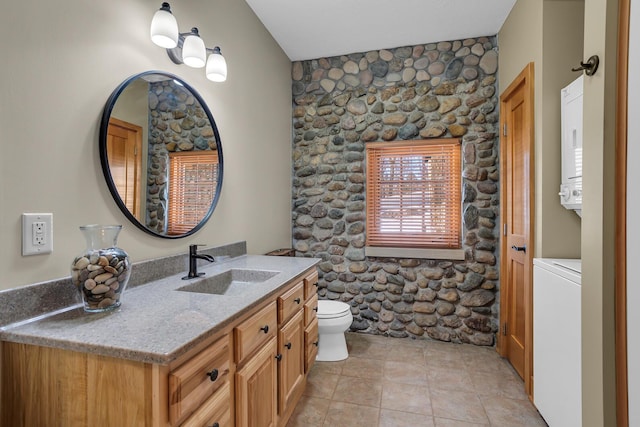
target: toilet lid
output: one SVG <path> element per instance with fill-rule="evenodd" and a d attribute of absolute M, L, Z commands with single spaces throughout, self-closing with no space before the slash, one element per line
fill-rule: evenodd
<path fill-rule="evenodd" d="M 340 317 L 345 315 L 350 312 L 350 308 L 348 304 L 341 302 L 337 301 L 325 300 L 319 300 L 318 303 L 318 311 L 317 316 L 320 318 L 329 318 Z"/>

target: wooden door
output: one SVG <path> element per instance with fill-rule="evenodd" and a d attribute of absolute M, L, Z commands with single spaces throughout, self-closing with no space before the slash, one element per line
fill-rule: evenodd
<path fill-rule="evenodd" d="M 533 228 L 532 224 L 534 176 L 533 161 L 533 65 L 531 62 L 501 95 L 501 174 L 502 178 L 501 195 L 501 213 L 503 221 L 503 233 L 501 241 L 501 327 L 499 343 L 499 352 L 507 358 L 519 375 L 524 379 L 526 392 L 532 397 L 532 266 L 533 250 L 532 246 Z"/>
<path fill-rule="evenodd" d="M 140 221 L 140 198 L 142 159 L 142 127 L 118 119 L 110 118 L 107 135 L 107 155 L 112 178 L 122 201 L 133 215 Z"/>
<path fill-rule="evenodd" d="M 272 337 L 261 350 L 248 360 L 245 366 L 236 373 L 236 422 L 238 427 L 275 427 L 277 422 L 277 376 L 276 355 L 277 345 L 276 338 Z"/>
<path fill-rule="evenodd" d="M 278 390 L 279 412 L 281 416 L 286 416 L 285 411 L 292 407 L 291 403 L 296 401 L 298 396 L 302 394 L 305 380 L 304 361 L 304 314 L 303 310 L 299 310 L 297 314 L 278 332 L 278 350 L 282 357 L 278 366 Z"/>

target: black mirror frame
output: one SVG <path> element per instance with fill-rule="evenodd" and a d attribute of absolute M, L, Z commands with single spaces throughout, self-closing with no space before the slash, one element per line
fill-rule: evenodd
<path fill-rule="evenodd" d="M 209 108 L 198 92 L 192 87 L 177 76 L 163 71 L 152 70 L 136 74 L 129 77 L 114 90 L 106 102 L 101 121 L 99 133 L 99 153 L 103 174 L 110 192 L 114 200 L 120 209 L 129 220 L 137 227 L 148 234 L 158 237 L 169 239 L 177 239 L 189 236 L 201 229 L 211 216 L 218 202 L 221 193 L 223 178 L 223 165 L 224 167 L 222 144 L 217 126 Z M 196 226 L 188 232 L 180 235 L 165 235 L 158 233 L 147 227 L 142 223 L 131 213 L 122 200 L 116 187 L 110 171 L 107 154 L 107 135 L 110 117 L 115 104 L 118 98 L 125 88 L 133 81 L 144 76 L 153 74 L 159 74 L 176 81 L 190 91 L 200 104 L 207 116 L 211 124 L 217 145 L 217 149 L 219 162 L 218 179 L 215 195 L 208 212 Z"/>

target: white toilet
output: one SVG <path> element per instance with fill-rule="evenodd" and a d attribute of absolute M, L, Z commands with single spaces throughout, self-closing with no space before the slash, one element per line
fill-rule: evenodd
<path fill-rule="evenodd" d="M 353 320 L 353 316 L 349 305 L 343 302 L 327 300 L 319 300 L 317 316 L 318 320 L 319 345 L 316 361 L 337 361 L 346 359 L 348 356 L 348 352 L 344 333 L 350 326 Z"/>

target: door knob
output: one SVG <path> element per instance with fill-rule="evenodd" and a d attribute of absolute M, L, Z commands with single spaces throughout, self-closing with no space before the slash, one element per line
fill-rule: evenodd
<path fill-rule="evenodd" d="M 512 247 L 511 248 L 519 252 L 521 251 L 526 253 L 526 245 L 520 246 L 512 245 Z"/>

